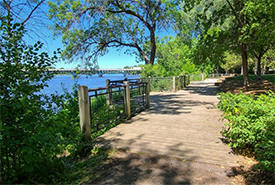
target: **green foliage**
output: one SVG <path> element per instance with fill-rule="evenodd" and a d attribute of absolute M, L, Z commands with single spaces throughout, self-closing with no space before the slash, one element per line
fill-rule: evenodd
<path fill-rule="evenodd" d="M 52 77 L 45 71 L 52 63 L 50 57 L 45 53 L 38 53 L 43 45 L 39 42 L 32 46 L 27 46 L 22 42 L 23 32 L 23 27 L 18 24 L 12 24 L 12 20 L 11 16 L 5 16 L 1 21 L 1 29 L 0 72 L 1 83 L 0 94 L 0 108 L 1 112 L 0 125 L 1 135 L 0 139 L 1 147 L 1 179 L 7 182 L 11 182 L 30 177 L 37 178 L 38 173 L 32 173 L 38 170 L 40 171 L 40 178 L 51 178 L 46 176 L 49 169 L 59 169 L 55 162 L 57 159 L 54 154 L 61 152 L 58 146 L 58 134 L 54 132 L 55 123 L 53 123 L 50 111 L 42 107 L 48 105 L 41 101 L 44 96 L 36 94 L 45 86 L 45 82 Z"/>
<path fill-rule="evenodd" d="M 43 43 L 38 42 L 32 46 L 28 46 L 23 42 L 24 28 L 19 24 L 13 23 L 13 19 L 9 15 L 5 17 L 1 17 L 0 37 L 1 41 L 0 54 L 0 76 L 1 80 L 0 97 L 0 161 L 1 165 L 0 176 L 1 183 L 28 183 L 32 182 L 55 183 L 56 180 L 60 180 L 64 165 L 64 160 L 57 156 L 61 156 L 66 151 L 73 152 L 77 151 L 78 144 L 82 142 L 78 124 L 78 111 L 77 98 L 76 94 L 71 94 L 67 93 L 63 96 L 46 96 L 41 94 L 40 91 L 47 86 L 45 82 L 53 76 L 47 70 L 57 58 L 56 55 L 50 58 L 46 52 L 40 52 Z"/>
<path fill-rule="evenodd" d="M 238 71 L 240 72 L 241 70 L 241 56 L 239 55 L 237 55 L 233 53 L 225 52 L 224 57 L 225 63 L 220 66 L 224 69 L 224 70 L 228 72 L 231 71 L 229 72 L 235 71 L 233 72 Z"/>
<path fill-rule="evenodd" d="M 156 64 L 152 65 L 146 65 L 142 66 L 142 70 L 140 74 L 142 78 L 149 77 L 161 77 L 165 76 L 165 71 L 164 67 L 159 64 Z"/>
<path fill-rule="evenodd" d="M 205 80 L 201 78 L 203 77 L 202 74 L 192 74 L 194 75 L 190 75 L 190 81 L 198 81 Z"/>
<path fill-rule="evenodd" d="M 274 49 L 270 49 L 270 50 L 266 52 L 262 59 L 262 64 L 264 68 L 265 66 L 270 68 L 271 69 L 275 69 L 275 51 Z"/>
<path fill-rule="evenodd" d="M 223 136 L 227 139 L 232 147 L 239 150 L 244 150 L 248 149 L 255 152 L 256 158 L 259 162 L 259 166 L 263 169 L 268 170 L 275 172 L 275 154 L 274 150 L 275 146 L 275 93 L 270 91 L 269 93 L 265 95 L 263 94 L 257 97 L 241 94 L 236 95 L 229 93 L 225 93 L 221 94 L 220 99 L 219 107 L 224 113 L 224 118 L 228 121 L 225 123 L 225 127 L 222 131 Z"/>
<path fill-rule="evenodd" d="M 265 74 L 267 75 L 262 75 L 262 80 L 266 80 L 271 82 L 275 84 L 275 74 Z M 249 80 L 253 81 L 257 80 L 257 76 L 255 75 L 249 75 Z M 243 78 L 243 76 L 242 75 L 234 77 L 234 78 L 238 80 L 242 80 Z"/>
<path fill-rule="evenodd" d="M 99 148 L 98 146 L 94 146 L 93 148 L 89 150 L 89 155 L 84 158 L 77 160 L 70 161 L 70 165 L 66 166 L 65 173 L 65 178 L 55 184 L 79 184 L 88 183 L 92 180 L 96 179 L 102 175 L 104 176 L 104 170 L 102 170 L 102 165 L 104 165 L 104 162 L 108 159 L 110 151 L 108 149 L 104 148 Z"/>
<path fill-rule="evenodd" d="M 179 76 L 179 75 L 195 73 L 197 72 L 196 66 L 192 63 L 192 48 L 190 47 L 186 44 L 178 37 L 177 38 L 167 41 L 163 40 L 162 42 L 158 44 L 157 55 L 157 63 L 163 67 L 165 71 L 164 72 L 164 76 Z"/>
<path fill-rule="evenodd" d="M 236 53 L 239 52 L 242 57 L 242 62 L 244 69 L 244 84 L 247 84 L 248 67 L 247 66 L 247 56 L 261 56 L 274 45 L 274 12 L 275 5 L 273 0 L 262 0 L 264 1 L 252 0 L 243 1 L 235 0 L 230 0 L 226 1 L 220 0 L 213 0 L 191 1 L 183 2 L 184 11 L 188 10 L 188 16 L 187 20 L 191 19 L 191 24 L 195 34 L 199 40 L 194 52 L 195 61 L 199 63 L 205 63 L 209 62 L 213 63 L 217 66 L 221 65 L 223 60 L 224 52 Z"/>
<path fill-rule="evenodd" d="M 173 78 L 169 77 L 164 77 L 166 78 L 152 78 L 150 82 L 150 87 L 151 89 L 149 90 L 157 92 L 168 91 L 172 91 L 173 85 Z"/>
<path fill-rule="evenodd" d="M 63 34 L 63 42 L 66 47 L 64 53 L 63 53 L 65 57 L 70 58 L 78 56 L 88 55 L 87 60 L 91 59 L 96 60 L 98 56 L 103 55 L 107 52 L 109 48 L 121 48 L 126 47 L 127 53 L 136 54 L 137 58 L 141 58 L 147 64 L 153 64 L 155 59 L 156 45 L 155 35 L 157 30 L 161 30 L 161 28 L 170 26 L 167 22 L 171 23 L 169 13 L 176 9 L 178 4 L 177 1 L 158 1 L 154 0 L 148 1 L 133 1 L 129 0 L 119 1 L 108 0 L 104 1 L 83 1 L 58 0 L 48 3 L 50 7 L 49 13 L 49 17 L 54 20 L 56 24 L 55 27 L 57 32 Z"/>
<path fill-rule="evenodd" d="M 85 143 L 82 137 L 79 125 L 79 113 L 78 96 L 78 92 L 76 86 L 74 86 L 73 89 L 72 93 L 70 93 L 66 91 L 63 95 L 59 96 L 52 96 L 51 102 L 48 102 L 53 106 L 51 109 L 53 112 L 53 120 L 59 127 L 54 131 L 59 132 L 59 133 L 62 137 L 61 136 L 62 141 L 62 145 L 60 144 L 62 147 L 63 151 L 69 152 L 70 154 L 75 155 L 77 156 L 80 151 L 81 149 L 82 151 L 82 145 L 85 144 Z"/>
<path fill-rule="evenodd" d="M 91 107 L 92 113 L 91 117 L 92 117 L 91 125 L 92 129 L 91 132 L 96 133 L 96 132 L 100 132 L 101 129 L 110 125 L 115 125 L 119 123 L 122 119 L 124 115 L 124 108 L 123 104 L 114 104 L 110 107 L 107 103 L 107 101 L 105 96 L 99 96 L 91 99 Z M 120 92 L 116 92 L 118 93 L 114 93 L 112 97 L 114 102 L 115 101 L 119 101 L 123 103 L 123 94 Z"/>
<path fill-rule="evenodd" d="M 231 53 L 227 51 L 224 54 L 224 63 L 221 64 L 221 68 L 223 68 L 226 72 L 235 73 L 240 73 L 241 71 L 242 62 L 241 60 L 241 56 L 237 54 Z M 248 63 L 249 71 L 251 71 L 252 73 L 255 64 L 253 60 L 250 58 L 248 58 Z"/>
<path fill-rule="evenodd" d="M 192 52 L 192 48 L 190 47 L 186 44 L 178 37 L 176 39 L 170 38 L 171 40 L 167 41 L 168 37 L 166 38 L 159 43 L 158 42 L 157 57 L 157 63 L 153 65 L 144 65 L 141 74 L 142 77 L 167 77 L 178 76 L 186 74 L 194 74 L 199 72 L 199 67 L 197 66 L 193 63 Z"/>

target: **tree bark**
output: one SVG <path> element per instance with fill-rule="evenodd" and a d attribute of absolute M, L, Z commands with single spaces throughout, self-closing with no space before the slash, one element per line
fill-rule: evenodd
<path fill-rule="evenodd" d="M 257 58 L 257 71 L 256 72 L 257 76 L 257 80 L 261 80 L 261 63 L 262 55 L 259 55 Z"/>
<path fill-rule="evenodd" d="M 247 45 L 245 44 L 241 44 L 241 46 L 240 51 L 241 49 L 242 65 L 243 79 L 243 83 L 246 88 L 248 85 L 248 64 L 247 57 L 248 59 L 247 54 Z"/>
<path fill-rule="evenodd" d="M 151 31 L 150 29 L 150 38 L 151 44 L 150 59 L 150 64 L 154 64 L 154 62 L 156 54 L 156 48 L 155 33 L 155 29 L 154 27 Z"/>

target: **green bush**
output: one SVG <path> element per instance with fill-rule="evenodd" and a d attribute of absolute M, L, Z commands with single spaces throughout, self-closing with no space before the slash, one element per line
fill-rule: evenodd
<path fill-rule="evenodd" d="M 61 97 L 52 95 L 51 97 L 43 95 L 39 92 L 46 86 L 46 82 L 53 76 L 46 71 L 55 60 L 56 56 L 50 58 L 46 52 L 40 52 L 43 43 L 38 42 L 32 46 L 28 46 L 23 42 L 24 28 L 19 24 L 14 23 L 10 15 L 1 17 L 0 37 L 1 41 L 0 46 L 0 135 L 0 183 L 30 183 L 34 182 L 45 183 L 54 183 L 56 179 L 61 177 L 64 169 L 64 162 L 57 154 L 63 154 L 66 149 L 73 152 L 81 141 L 78 123 L 77 95 L 67 94 Z"/>
<path fill-rule="evenodd" d="M 257 97 L 248 95 L 240 94 L 235 95 L 230 93 L 221 93 L 219 107 L 224 113 L 224 117 L 227 121 L 223 130 L 222 131 L 223 136 L 227 139 L 232 147 L 239 150 L 249 150 L 255 153 L 256 157 L 259 161 L 259 166 L 263 169 L 269 170 L 275 172 L 275 96 L 274 92 L 270 92 L 265 95 L 263 94 Z"/>

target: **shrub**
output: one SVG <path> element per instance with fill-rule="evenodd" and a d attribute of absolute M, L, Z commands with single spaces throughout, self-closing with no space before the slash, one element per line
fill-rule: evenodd
<path fill-rule="evenodd" d="M 76 143 L 81 141 L 76 123 L 78 118 L 78 111 L 75 110 L 76 96 L 66 95 L 62 97 L 54 96 L 49 97 L 41 94 L 40 92 L 46 85 L 46 81 L 53 77 L 47 71 L 57 57 L 49 57 L 47 53 L 39 51 L 42 47 L 42 43 L 38 42 L 32 46 L 28 46 L 23 42 L 24 28 L 19 24 L 14 23 L 10 15 L 1 18 L 0 37 L 1 41 L 0 48 L 0 114 L 0 183 L 13 183 L 17 182 L 22 183 L 38 182 L 49 183 L 54 183 L 53 174 L 55 176 L 63 171 L 63 161 L 57 156 L 69 148 L 69 143 L 73 144 L 72 150 L 75 150 Z"/>
<path fill-rule="evenodd" d="M 259 167 L 266 170 L 275 171 L 275 167 L 274 163 L 275 159 L 275 150 L 274 152 L 275 144 L 275 96 L 274 92 L 270 92 L 265 95 L 263 94 L 257 97 L 248 95 L 240 94 L 235 95 L 230 93 L 221 93 L 219 107 L 224 113 L 224 117 L 227 121 L 223 130 L 222 131 L 223 136 L 228 140 L 230 144 L 234 149 L 243 150 L 248 149 L 255 153 L 256 157 L 259 161 Z"/>

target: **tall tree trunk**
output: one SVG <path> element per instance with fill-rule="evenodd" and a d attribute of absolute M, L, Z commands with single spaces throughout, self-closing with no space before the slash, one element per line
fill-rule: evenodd
<path fill-rule="evenodd" d="M 247 54 L 247 45 L 245 44 L 241 44 L 241 48 L 239 49 L 241 49 L 242 65 L 243 79 L 243 83 L 246 88 L 248 85 L 248 64 L 247 57 L 248 59 Z"/>
<path fill-rule="evenodd" d="M 257 58 L 257 71 L 256 72 L 258 81 L 259 80 L 261 80 L 261 61 L 262 55 L 260 54 Z"/>
<path fill-rule="evenodd" d="M 153 27 L 153 29 L 149 31 L 151 32 L 150 35 L 151 48 L 150 55 L 150 64 L 154 64 L 154 62 L 156 54 L 156 46 L 155 35 L 155 31 Z"/>

